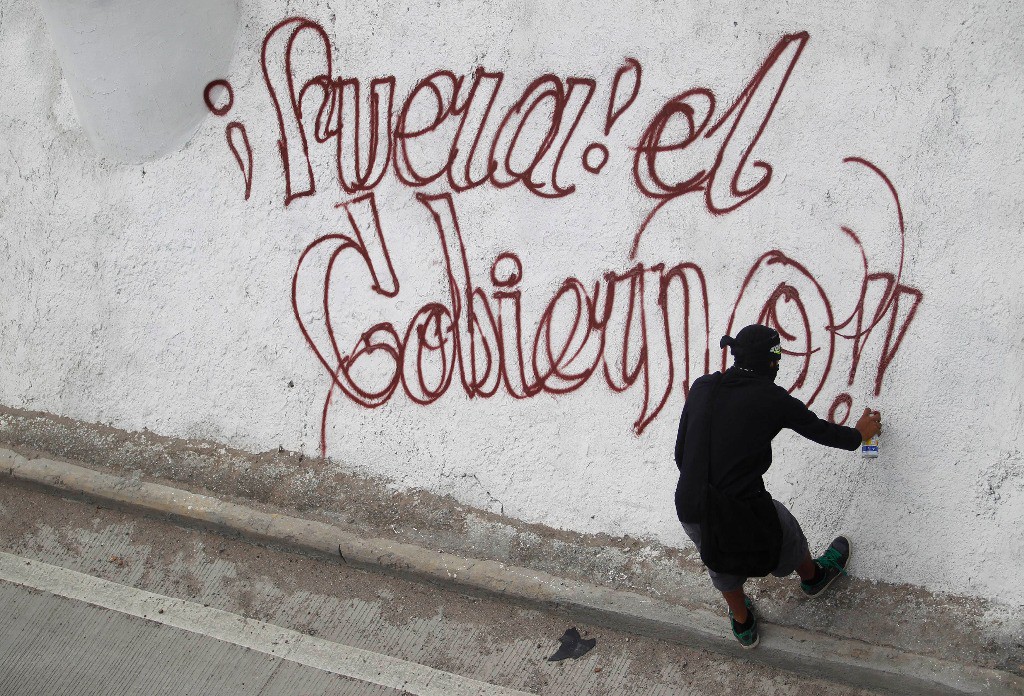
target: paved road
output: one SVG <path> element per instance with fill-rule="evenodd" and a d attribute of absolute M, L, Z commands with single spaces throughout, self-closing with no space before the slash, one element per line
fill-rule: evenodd
<path fill-rule="evenodd" d="M 414 694 L 437 695 L 524 693 L 551 694 L 695 694 L 750 693 L 785 696 L 815 693 L 851 696 L 871 693 L 681 646 L 582 625 L 579 630 L 598 640 L 596 648 L 576 661 L 548 662 L 569 622 L 564 616 L 360 571 L 165 523 L 6 485 L 0 494 L 0 695 L 63 694 Z"/>

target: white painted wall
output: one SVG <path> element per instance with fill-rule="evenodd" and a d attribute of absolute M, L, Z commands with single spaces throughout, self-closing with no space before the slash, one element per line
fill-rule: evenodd
<path fill-rule="evenodd" d="M 139 162 L 174 151 L 185 144 L 207 112 L 202 94 L 193 89 L 196 81 L 207 82 L 220 76 L 231 61 L 239 15 L 236 0 L 176 0 L 172 2 L 154 2 L 150 0 L 40 0 L 53 46 L 59 56 L 66 85 L 72 95 L 80 122 L 101 154 L 126 162 Z"/>
<path fill-rule="evenodd" d="M 855 334 L 858 306 L 868 327 L 880 300 L 873 286 L 861 297 L 865 273 L 890 275 L 905 288 L 863 344 L 853 384 L 854 340 L 833 336 L 818 288 L 794 266 L 771 264 L 751 284 L 732 329 L 754 320 L 779 282 L 793 286 L 804 302 L 809 335 L 794 301 L 775 304 L 792 351 L 814 350 L 800 394 L 822 415 L 845 393 L 856 413 L 869 403 L 883 412 L 887 426 L 879 460 L 818 448 L 789 433 L 778 437 L 768 487 L 796 513 L 816 546 L 845 529 L 857 543 L 856 574 L 1021 604 L 1024 594 L 1010 560 L 1024 553 L 1024 465 L 1022 455 L 1024 315 L 1020 218 L 1022 10 L 1014 3 L 779 2 L 745 9 L 727 2 L 441 3 L 242 2 L 234 60 L 221 76 L 234 88 L 230 111 L 206 118 L 186 146 L 141 164 L 127 165 L 96 152 L 69 53 L 50 41 L 75 36 L 68 26 L 48 33 L 41 12 L 30 0 L 11 0 L 0 15 L 0 133 L 0 243 L 0 403 L 176 436 L 208 438 L 256 451 L 279 447 L 319 452 L 325 400 L 331 394 L 323 435 L 328 454 L 340 464 L 521 518 L 578 530 L 649 536 L 678 547 L 687 544 L 674 517 L 672 452 L 686 361 L 677 356 L 668 402 L 638 437 L 647 374 L 656 407 L 668 374 L 655 294 L 647 292 L 648 368 L 621 394 L 610 389 L 601 367 L 575 392 L 514 399 L 503 384 L 492 398 L 469 398 L 457 368 L 448 390 L 431 405 L 416 405 L 402 386 L 376 409 L 363 409 L 337 389 L 302 335 L 292 305 L 292 283 L 303 249 L 326 234 L 355 236 L 343 204 L 358 198 L 341 190 L 331 161 L 335 140 L 312 148 L 316 193 L 287 202 L 280 127 L 261 66 L 261 46 L 276 23 L 298 13 L 321 25 L 332 44 L 332 77 L 360 79 L 365 96 L 372 78 L 394 76 L 396 113 L 419 80 L 442 68 L 472 84 L 475 67 L 505 74 L 482 142 L 491 142 L 498 121 L 532 81 L 546 74 L 594 79 L 595 91 L 564 151 L 557 182 L 576 191 L 557 199 L 533 195 L 522 182 L 503 189 L 489 183 L 452 195 L 472 280 L 497 313 L 490 265 L 503 251 L 519 254 L 523 342 L 531 347 L 542 312 L 565 278 L 575 277 L 590 294 L 607 273 L 693 263 L 705 276 L 712 348 L 727 328 L 744 280 L 761 256 L 776 249 L 814 277 L 844 335 Z M 391 321 L 404 341 L 408 321 L 429 301 L 451 306 L 444 252 L 432 213 L 415 195 L 449 193 L 449 183 L 403 186 L 392 162 L 372 193 L 397 289 L 372 230 L 366 202 L 349 205 L 368 257 L 378 263 L 377 288 L 357 251 L 344 251 L 325 281 L 330 239 L 306 257 L 297 281 L 296 307 L 314 343 L 336 369 L 325 325 L 322 291 L 342 356 L 372 324 Z M 713 124 L 741 94 L 784 35 L 803 31 L 810 35 L 748 161 L 740 163 L 801 40 L 794 38 L 753 96 L 731 142 L 722 150 L 731 122 L 683 151 L 656 156 L 658 175 L 677 182 L 720 161 L 709 196 L 697 190 L 658 208 L 631 259 L 632 240 L 658 201 L 643 195 L 632 175 L 634 150 L 647 126 L 672 97 L 701 86 L 716 97 Z M 632 57 L 643 67 L 638 96 L 605 135 L 605 120 L 616 70 Z M 296 41 L 291 70 L 298 85 L 325 73 L 325 51 L 309 29 Z M 432 136 L 412 141 L 408 152 L 421 169 L 446 160 L 454 134 L 453 119 Z M 368 391 L 389 373 L 388 352 L 361 357 L 351 372 Z M 267 74 L 283 96 L 284 35 L 268 42 Z M 109 87 L 111 103 L 161 78 L 156 68 Z M 907 327 L 874 396 L 886 331 L 895 311 L 895 335 Z M 700 357 L 704 341 L 698 285 L 692 282 L 691 348 Z M 604 143 L 610 156 L 600 174 L 587 173 L 580 163 L 589 144 Z M 710 214 L 738 203 L 729 181 L 748 191 L 766 174 L 754 161 L 771 166 L 771 181 L 730 213 Z M 553 344 L 566 340 L 569 294 L 552 328 Z M 305 161 L 291 160 L 292 193 L 304 190 Z M 406 130 L 425 122 L 430 100 L 420 95 Z M 527 127 L 512 164 L 543 139 Z M 789 385 L 797 381 L 801 360 L 790 356 L 779 378 Z M 894 199 L 880 171 L 893 183 L 906 222 L 903 247 Z M 688 100 L 699 124 L 709 101 L 697 93 Z M 306 117 L 317 113 L 318 90 L 307 90 Z M 666 142 L 683 134 L 678 119 L 662 135 Z M 299 131 L 286 117 L 284 131 L 294 146 Z M 668 301 L 675 321 L 683 304 L 674 294 Z M 214 90 L 213 107 L 226 107 L 224 90 Z M 617 307 L 608 332 L 624 323 Z M 190 86 L 201 98 L 206 76 Z"/>

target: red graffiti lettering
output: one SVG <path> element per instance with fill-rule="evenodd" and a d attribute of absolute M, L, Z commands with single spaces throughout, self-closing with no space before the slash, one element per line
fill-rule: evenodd
<path fill-rule="evenodd" d="M 490 291 L 473 284 L 463 233 L 451 194 L 418 195 L 436 230 L 449 289 L 445 302 L 429 301 L 414 314 L 403 332 L 385 321 L 353 335 L 353 347 L 347 354 L 340 351 L 329 300 L 332 270 L 343 251 L 368 272 L 372 291 L 384 297 L 397 297 L 400 288 L 387 249 L 372 193 L 344 205 L 352 234 L 328 234 L 315 241 L 302 253 L 293 280 L 292 303 L 301 331 L 332 380 L 323 411 L 325 420 L 335 388 L 359 405 L 374 409 L 391 399 L 399 386 L 412 402 L 426 406 L 444 395 L 457 373 L 465 393 L 474 398 L 490 398 L 502 388 L 514 399 L 531 398 L 541 393 L 564 394 L 578 390 L 600 367 L 606 386 L 617 394 L 642 385 L 642 406 L 633 426 L 638 436 L 659 415 L 675 390 L 684 396 L 693 377 L 710 371 L 710 324 L 707 283 L 703 271 L 693 263 L 638 265 L 622 273 L 609 272 L 589 290 L 578 278 L 567 277 L 528 332 L 520 303 L 526 271 L 517 253 L 503 252 L 496 257 L 489 273 Z M 838 338 L 854 342 L 855 350 L 850 385 L 870 330 L 888 316 L 888 329 L 877 374 L 876 393 L 923 294 L 892 280 L 898 290 L 887 291 L 869 324 L 859 323 L 854 334 L 841 331 L 865 315 L 864 299 L 845 322 L 837 324 L 829 296 L 805 266 L 779 251 L 763 254 L 748 271 L 728 321 L 729 332 L 741 317 L 777 327 L 785 342 L 784 353 L 799 360 L 799 371 L 789 391 L 807 391 L 809 405 L 818 397 L 832 369 Z M 321 308 L 300 308 L 298 284 L 307 273 L 320 280 L 323 302 Z M 360 384 L 354 376 L 357 362 L 375 356 L 384 363 L 374 384 Z M 323 313 L 326 341 L 314 339 L 305 318 L 312 309 Z M 829 415 L 844 420 L 849 416 L 851 398 L 841 393 L 831 404 Z M 329 247 L 322 274 L 307 268 L 310 252 L 323 246 Z M 913 305 L 901 313 L 899 298 L 912 297 Z M 865 285 L 885 274 L 866 274 Z M 797 317 L 796 325 L 788 324 L 783 317 Z M 564 321 L 553 321 L 560 309 Z"/>
<path fill-rule="evenodd" d="M 308 19 L 291 18 L 278 23 L 265 37 L 262 54 L 263 77 L 277 116 L 279 131 L 278 146 L 285 175 L 285 205 L 300 197 L 314 195 L 317 188 L 312 146 L 336 140 L 332 154 L 341 189 L 350 194 L 371 189 L 379 183 L 390 165 L 399 181 L 410 187 L 422 187 L 444 177 L 454 191 L 464 191 L 488 182 L 499 189 L 520 183 L 539 197 L 563 197 L 575 191 L 575 186 L 559 183 L 559 169 L 574 133 L 588 107 L 597 83 L 591 78 L 544 75 L 534 80 L 506 110 L 496 128 L 488 150 L 481 147 L 504 75 L 478 68 L 470 79 L 441 69 L 418 82 L 394 114 L 395 77 L 389 76 L 372 80 L 368 127 L 362 125 L 360 83 L 359 79 L 334 77 L 331 43 L 323 27 Z M 295 62 L 296 45 L 319 56 L 318 61 Z"/>
<path fill-rule="evenodd" d="M 473 271 L 454 195 L 482 186 L 503 189 L 517 186 L 540 199 L 568 197 L 577 190 L 574 173 L 601 174 L 611 155 L 607 143 L 575 143 L 576 132 L 611 133 L 640 98 L 643 72 L 640 61 L 627 57 L 614 73 L 606 105 L 592 109 L 598 80 L 549 72 L 525 78 L 523 89 L 508 94 L 504 74 L 479 67 L 464 76 L 442 68 L 416 81 L 402 98 L 393 74 L 363 80 L 337 75 L 330 37 L 319 24 L 299 16 L 278 22 L 265 36 L 260 57 L 264 81 L 275 115 L 286 206 L 325 187 L 352 199 L 338 206 L 346 230 L 320 236 L 301 252 L 292 280 L 292 306 L 300 331 L 331 380 L 321 415 L 321 447 L 326 454 L 326 430 L 332 402 L 338 393 L 360 407 L 377 408 L 397 397 L 425 407 L 443 397 L 454 383 L 472 399 L 570 394 L 596 378 L 615 394 L 635 392 L 640 402 L 632 430 L 640 436 L 677 393 L 684 398 L 693 379 L 712 370 L 709 280 L 700 266 L 688 261 L 646 264 L 636 261 L 639 244 L 650 223 L 671 200 L 700 191 L 707 211 L 721 217 L 763 194 L 772 181 L 773 167 L 758 148 L 809 39 L 807 31 L 781 36 L 729 105 L 706 86 L 682 90 L 645 118 L 630 159 L 632 185 L 654 204 L 637 229 L 624 231 L 630 258 L 624 271 L 607 271 L 589 284 L 569 273 L 546 302 L 530 303 L 527 262 L 513 249 L 496 254 L 487 272 Z M 810 404 L 821 398 L 838 363 L 844 365 L 845 389 L 853 385 L 866 355 L 877 356 L 872 392 L 877 395 L 925 295 L 903 282 L 905 223 L 896 187 L 878 165 L 852 156 L 844 161 L 883 185 L 896 210 L 899 264 L 872 262 L 857 230 L 846 225 L 834 233 L 860 256 L 861 273 L 838 306 L 806 262 L 771 248 L 755 258 L 739 287 L 723 290 L 735 299 L 728 317 L 718 317 L 730 334 L 743 323 L 758 322 L 778 328 L 786 356 L 798 364 L 789 390 Z M 402 326 L 355 311 L 367 286 L 374 300 L 389 303 L 401 293 L 373 190 L 389 175 L 415 192 L 418 208 L 437 240 L 437 257 L 413 271 L 420 276 L 442 266 L 448 296 L 427 298 Z M 225 130 L 228 146 L 241 170 L 248 200 L 253 185 L 253 152 L 244 124 L 234 119 Z M 227 79 L 207 84 L 203 97 L 212 114 L 225 117 L 236 101 Z M 829 419 L 845 423 L 853 409 L 853 397 L 844 391 L 830 396 Z M 545 308 L 535 316 L 523 306 Z"/>

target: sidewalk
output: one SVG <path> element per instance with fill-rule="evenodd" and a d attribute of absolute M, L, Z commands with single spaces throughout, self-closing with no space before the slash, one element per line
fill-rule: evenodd
<path fill-rule="evenodd" d="M 752 583 L 750 591 L 766 620 L 759 649 L 741 652 L 729 635 L 719 596 L 711 589 L 696 556 L 634 539 L 578 534 L 531 525 L 462 506 L 442 496 L 394 491 L 381 482 L 354 475 L 336 465 L 284 451 L 255 455 L 205 443 L 185 442 L 143 433 L 129 433 L 0 408 L 1 478 L 166 518 L 363 567 L 457 586 L 464 592 L 500 595 L 518 602 L 559 607 L 578 619 L 730 654 L 857 685 L 908 693 L 1024 693 L 1024 651 L 1011 632 L 1019 632 L 1019 622 L 999 630 L 991 617 L 1001 610 L 967 598 L 936 596 L 917 588 L 844 578 L 827 599 L 807 603 L 796 591 L 795 583 L 769 578 Z"/>
<path fill-rule="evenodd" d="M 722 616 L 698 605 L 690 606 L 560 577 L 541 571 L 493 561 L 465 558 L 386 538 L 369 538 L 323 522 L 256 510 L 212 497 L 156 483 L 132 480 L 49 459 L 28 459 L 12 450 L 0 450 L 0 467 L 7 482 L 40 486 L 60 494 L 79 497 L 214 530 L 362 567 L 428 581 L 459 585 L 463 591 L 507 597 L 514 601 L 560 607 L 571 615 L 597 624 L 632 629 L 635 633 L 737 655 L 740 648 L 725 634 Z M 743 655 L 778 667 L 824 676 L 863 687 L 883 689 L 905 694 L 972 693 L 1009 694 L 1024 692 L 1024 680 L 1012 673 L 810 632 L 796 627 L 766 624 L 761 648 Z"/>

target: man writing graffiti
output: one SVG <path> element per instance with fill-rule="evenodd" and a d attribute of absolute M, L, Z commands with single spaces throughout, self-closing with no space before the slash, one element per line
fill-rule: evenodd
<path fill-rule="evenodd" d="M 767 494 L 762 477 L 772 463 L 771 441 L 785 427 L 821 445 L 851 450 L 881 431 L 881 413 L 866 409 L 854 428 L 837 425 L 820 419 L 802 403 L 774 382 L 782 356 L 779 333 L 763 325 L 749 325 L 734 337 L 722 337 L 721 347 L 730 346 L 735 360 L 730 369 L 701 377 L 692 384 L 680 421 L 674 455 L 681 474 L 675 495 L 677 514 L 685 532 L 699 549 L 714 586 L 721 591 L 729 607 L 733 633 L 744 648 L 754 648 L 759 642 L 756 617 L 743 588 L 746 578 L 771 574 L 782 578 L 797 572 L 804 594 L 816 597 L 844 572 L 851 555 L 850 541 L 839 535 L 820 557 L 812 559 L 802 528 L 787 508 Z"/>

